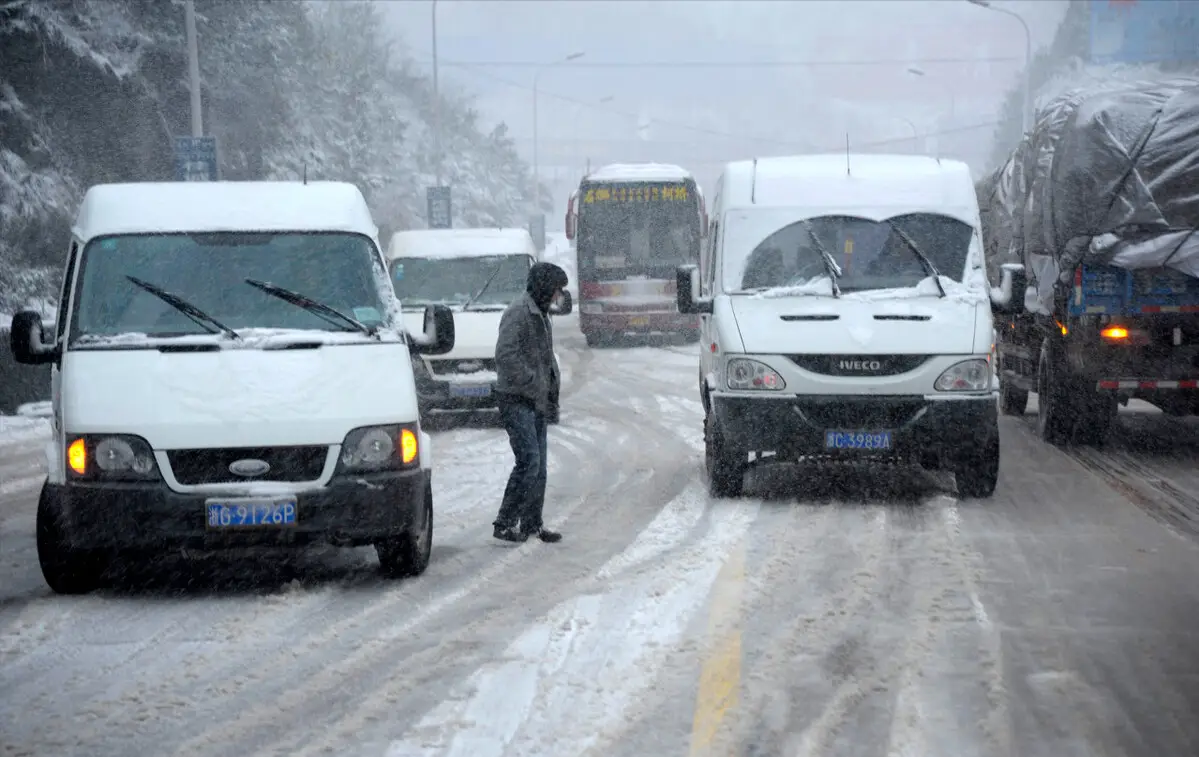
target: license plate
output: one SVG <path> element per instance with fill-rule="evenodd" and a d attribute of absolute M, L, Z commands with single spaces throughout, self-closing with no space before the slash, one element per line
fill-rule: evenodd
<path fill-rule="evenodd" d="M 879 450 L 886 450 L 891 448 L 891 435 L 889 431 L 870 432 L 852 431 L 831 431 L 826 431 L 826 449 Z"/>
<path fill-rule="evenodd" d="M 634 327 L 639 326 L 648 326 L 650 321 L 648 317 L 634 317 L 629 319 L 629 325 Z"/>
<path fill-rule="evenodd" d="M 475 385 L 458 385 L 450 384 L 449 391 L 451 396 L 469 398 L 479 398 L 491 396 L 491 387 L 489 384 Z"/>
<path fill-rule="evenodd" d="M 256 499 L 210 500 L 206 501 L 207 511 L 207 526 L 212 529 L 223 529 L 286 526 L 295 526 L 297 516 L 297 502 L 293 497 L 283 499 Z"/>

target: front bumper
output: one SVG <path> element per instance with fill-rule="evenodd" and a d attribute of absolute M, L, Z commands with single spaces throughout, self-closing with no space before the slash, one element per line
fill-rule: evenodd
<path fill-rule="evenodd" d="M 494 381 L 469 382 L 463 381 L 454 382 L 428 378 L 417 381 L 417 390 L 418 402 L 422 411 L 433 410 L 478 410 L 493 409 L 497 406 Z M 453 387 L 471 387 L 471 391 L 478 391 L 480 396 L 459 396 Z"/>
<path fill-rule="evenodd" d="M 403 534 L 424 525 L 424 501 L 430 481 L 429 471 L 419 470 L 370 474 L 333 482 L 320 489 L 297 493 L 297 512 L 295 525 L 219 530 L 208 528 L 206 500 L 222 498 L 210 493 L 179 493 L 168 488 L 165 483 L 71 483 L 53 486 L 49 494 L 60 512 L 67 542 L 75 547 L 138 550 L 154 550 L 176 548 L 215 549 L 245 546 L 290 546 L 325 541 L 341 545 L 362 545 Z"/>
<path fill-rule="evenodd" d="M 992 394 L 941 399 L 922 396 L 796 395 L 784 397 L 753 397 L 714 394 L 711 398 L 713 411 L 722 433 L 730 443 L 749 452 L 773 451 L 789 457 L 816 456 L 848 460 L 876 457 L 911 459 L 922 462 L 935 458 L 942 461 L 977 448 L 998 434 L 998 410 L 995 398 Z M 827 431 L 868 432 L 890 431 L 891 446 L 888 450 L 826 449 Z"/>
<path fill-rule="evenodd" d="M 675 333 L 699 330 L 699 316 L 682 314 L 675 312 L 641 313 L 632 312 L 626 313 L 602 313 L 596 314 L 586 313 L 580 310 L 579 321 L 582 333 L 636 333 L 640 334 L 657 333 Z"/>

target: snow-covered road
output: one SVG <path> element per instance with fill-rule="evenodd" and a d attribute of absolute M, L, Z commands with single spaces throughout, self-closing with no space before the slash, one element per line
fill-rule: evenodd
<path fill-rule="evenodd" d="M 300 555 L 165 560 L 121 588 L 79 598 L 51 596 L 37 569 L 32 527 L 44 426 L 0 442 L 0 755 L 115 757 L 185 755 L 495 756 L 865 755 L 1054 757 L 1199 753 L 1199 552 L 1184 516 L 1198 520 L 1195 423 L 1127 414 L 1110 450 L 1064 453 L 1037 442 L 1029 419 L 1002 419 L 1003 465 L 998 494 L 990 502 L 956 501 L 950 480 L 913 471 L 883 475 L 809 468 L 756 470 L 742 500 L 711 500 L 704 491 L 694 346 L 588 351 L 575 328 L 563 325 L 559 352 L 567 375 L 562 424 L 552 428 L 549 524 L 566 532 L 563 544 L 506 545 L 490 539 L 490 523 L 511 460 L 502 430 L 476 426 L 436 431 L 436 532 L 432 565 L 420 579 L 392 583 L 376 576 L 372 550 L 313 550 Z"/>

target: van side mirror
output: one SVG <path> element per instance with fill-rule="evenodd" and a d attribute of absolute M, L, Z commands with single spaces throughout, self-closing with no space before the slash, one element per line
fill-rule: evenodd
<path fill-rule="evenodd" d="M 41 315 L 37 311 L 28 310 L 17 313 L 12 319 L 10 331 L 10 349 L 17 363 L 28 365 L 37 365 L 57 362 L 60 351 L 58 344 L 47 344 L 43 341 L 44 333 Z"/>
<path fill-rule="evenodd" d="M 1025 269 L 1022 264 L 1009 263 L 1002 265 L 1000 286 L 991 288 L 990 294 L 992 313 L 998 315 L 1014 315 L 1023 311 L 1025 294 L 1028 284 Z"/>
<path fill-rule="evenodd" d="M 569 315 L 573 310 L 573 301 L 572 296 L 568 290 L 562 289 L 560 297 L 549 307 L 549 314 L 556 316 L 560 316 Z"/>
<path fill-rule="evenodd" d="M 683 265 L 676 268 L 676 299 L 678 311 L 682 314 L 711 314 L 713 310 L 712 300 L 703 298 L 696 298 L 694 294 L 699 285 L 699 271 L 696 265 Z"/>
<path fill-rule="evenodd" d="M 573 212 L 568 211 L 565 217 L 565 236 L 568 241 L 573 241 L 576 234 L 576 218 Z"/>
<path fill-rule="evenodd" d="M 428 305 L 424 313 L 423 333 L 418 336 L 413 335 L 412 345 L 414 353 L 424 355 L 443 355 L 453 350 L 455 343 L 455 325 L 452 311 L 446 305 Z"/>

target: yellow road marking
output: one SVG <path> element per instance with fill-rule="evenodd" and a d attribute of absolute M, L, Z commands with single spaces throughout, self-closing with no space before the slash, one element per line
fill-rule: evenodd
<path fill-rule="evenodd" d="M 726 718 L 736 713 L 739 701 L 742 656 L 741 645 L 740 616 L 745 574 L 745 548 L 742 542 L 732 551 L 717 577 L 709 607 L 708 637 L 711 641 L 703 662 L 696 697 L 690 751 L 691 757 L 711 754 L 713 743 Z"/>

